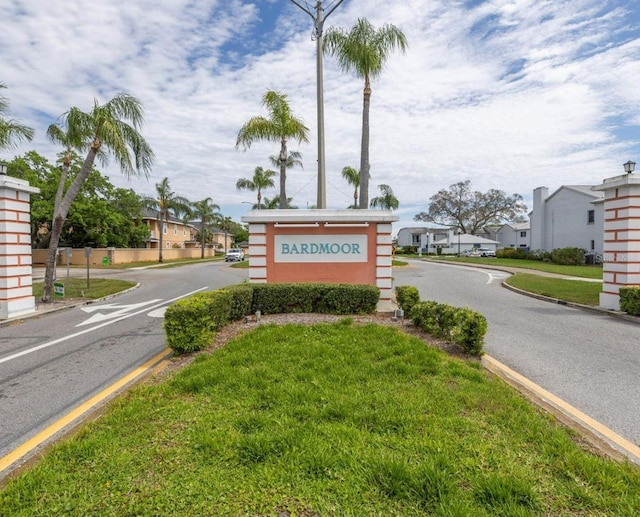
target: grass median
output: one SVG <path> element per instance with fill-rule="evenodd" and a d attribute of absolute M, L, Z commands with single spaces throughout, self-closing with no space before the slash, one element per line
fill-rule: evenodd
<path fill-rule="evenodd" d="M 304 515 L 463 515 L 484 516 L 507 515 L 640 515 L 640 472 L 633 466 L 605 460 L 582 449 L 575 435 L 533 407 L 502 382 L 487 376 L 476 361 L 457 360 L 394 328 L 373 325 L 359 326 L 347 318 L 336 324 L 265 326 L 240 336 L 215 352 L 201 354 L 188 366 L 159 383 L 140 386 L 115 403 L 99 420 L 90 424 L 69 441 L 53 448 L 40 462 L 9 483 L 0 494 L 0 515 Z"/>
<path fill-rule="evenodd" d="M 98 299 L 118 293 L 136 285 L 136 282 L 115 279 L 91 278 L 87 287 L 87 278 L 82 278 L 70 277 L 57 280 L 56 283 L 61 283 L 64 287 L 64 299 L 91 300 Z M 41 299 L 43 294 L 44 286 L 44 282 L 33 282 L 33 296 L 37 299 Z M 57 297 L 53 296 L 54 300 Z"/>
<path fill-rule="evenodd" d="M 602 291 L 602 283 L 578 280 L 574 280 L 546 277 L 534 274 L 518 273 L 506 280 L 507 284 L 527 292 L 570 302 L 591 306 L 599 306 L 599 296 Z"/>

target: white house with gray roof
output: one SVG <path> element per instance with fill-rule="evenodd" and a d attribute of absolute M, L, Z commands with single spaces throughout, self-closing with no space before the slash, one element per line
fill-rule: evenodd
<path fill-rule="evenodd" d="M 530 228 L 531 238 L 530 249 L 551 251 L 558 248 L 575 247 L 599 254 L 603 254 L 604 197 L 602 192 L 592 190 L 592 185 L 566 185 L 560 187 L 550 195 L 547 187 L 539 187 L 534 190 L 533 197 L 533 209 L 530 213 Z"/>

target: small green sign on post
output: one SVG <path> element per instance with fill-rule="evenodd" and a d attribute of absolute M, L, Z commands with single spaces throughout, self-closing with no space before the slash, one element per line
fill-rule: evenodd
<path fill-rule="evenodd" d="M 54 295 L 58 297 L 64 297 L 64 284 L 60 282 L 54 282 L 53 287 L 54 285 Z"/>

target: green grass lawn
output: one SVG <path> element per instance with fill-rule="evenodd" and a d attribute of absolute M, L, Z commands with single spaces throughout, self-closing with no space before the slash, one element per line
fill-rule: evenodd
<path fill-rule="evenodd" d="M 71 277 L 69 278 L 64 277 L 55 281 L 63 284 L 65 293 L 64 299 L 85 299 L 89 300 L 102 298 L 125 290 L 136 285 L 136 282 L 114 279 L 90 278 L 89 287 L 87 287 L 87 278 L 81 278 Z M 44 282 L 33 282 L 33 295 L 37 300 L 42 297 L 44 286 Z M 53 296 L 54 299 L 58 298 Z"/>
<path fill-rule="evenodd" d="M 596 279 L 602 279 L 602 266 L 569 266 L 559 265 L 548 262 L 529 260 L 471 257 L 455 257 L 451 256 L 439 257 L 430 256 L 430 260 L 440 260 L 476 264 L 484 264 L 496 266 L 531 269 L 546 272 L 564 275 Z"/>
<path fill-rule="evenodd" d="M 139 386 L 111 405 L 104 415 L 67 442 L 57 446 L 0 492 L 0 515 L 19 516 L 151 515 L 374 516 L 631 516 L 640 514 L 640 471 L 633 466 L 607 461 L 578 447 L 573 434 L 530 405 L 503 382 L 488 377 L 477 362 L 456 360 L 393 327 L 357 326 L 347 318 L 340 323 L 281 327 L 266 325 L 240 336 L 216 352 L 199 355 L 193 363 L 157 384 Z"/>
<path fill-rule="evenodd" d="M 602 283 L 598 282 L 591 282 L 576 280 L 570 280 L 546 277 L 533 274 L 518 273 L 506 280 L 508 284 L 528 292 L 546 296 L 566 301 L 592 306 L 599 306 L 599 295 L 602 291 Z"/>

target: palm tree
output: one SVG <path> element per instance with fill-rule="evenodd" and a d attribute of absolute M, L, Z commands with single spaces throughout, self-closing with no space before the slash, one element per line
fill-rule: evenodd
<path fill-rule="evenodd" d="M 224 232 L 224 252 L 226 256 L 227 248 L 228 233 L 232 226 L 233 221 L 231 217 L 224 217 L 220 214 L 218 219 L 218 223 L 220 227 Z"/>
<path fill-rule="evenodd" d="M 159 226 L 159 263 L 163 263 L 163 241 L 164 225 L 168 225 L 170 215 L 175 215 L 179 213 L 190 213 L 190 209 L 191 203 L 185 198 L 177 195 L 171 189 L 168 178 L 164 177 L 161 182 L 155 184 L 156 192 L 156 198 L 146 197 L 142 199 L 147 208 L 157 211 Z"/>
<path fill-rule="evenodd" d="M 14 120 L 4 118 L 4 113 L 8 112 L 9 107 L 9 103 L 7 99 L 0 95 L 0 149 L 14 147 L 18 141 L 24 140 L 31 141 L 34 135 L 34 130 Z M 6 88 L 5 84 L 0 82 L 0 90 Z"/>
<path fill-rule="evenodd" d="M 239 190 L 249 190 L 253 192 L 257 191 L 257 206 L 252 207 L 258 209 L 262 208 L 262 189 L 271 188 L 275 186 L 273 179 L 277 174 L 275 171 L 269 169 L 265 170 L 259 166 L 255 168 L 253 176 L 251 179 L 243 178 L 237 180 L 236 187 Z"/>
<path fill-rule="evenodd" d="M 368 206 L 369 172 L 370 167 L 369 158 L 369 114 L 371 91 L 370 80 L 380 75 L 387 59 L 392 50 L 399 48 L 403 53 L 407 46 L 406 38 L 402 31 L 393 25 L 387 24 L 376 30 L 368 20 L 360 18 L 350 31 L 337 28 L 330 28 L 324 36 L 323 45 L 324 51 L 331 55 L 335 55 L 342 70 L 346 72 L 355 72 L 364 82 L 361 152 L 360 169 L 360 194 L 359 207 L 365 210 Z"/>
<path fill-rule="evenodd" d="M 371 200 L 370 207 L 374 208 L 378 207 L 382 209 L 387 209 L 391 210 L 399 208 L 399 201 L 395 196 L 391 187 L 385 184 L 378 185 L 381 192 L 381 196 L 375 197 Z"/>
<path fill-rule="evenodd" d="M 99 105 L 95 98 L 92 111 L 86 113 L 74 106 L 61 117 L 60 132 L 50 126 L 48 133 L 51 139 L 63 143 L 65 147 L 87 152 L 82 167 L 66 190 L 62 186 L 60 201 L 54 212 L 49 244 L 42 301 L 46 303 L 50 303 L 55 266 L 55 260 L 61 232 L 70 207 L 93 168 L 96 157 L 105 165 L 110 154 L 114 157 L 123 173 L 128 177 L 142 173 L 148 176 L 154 156 L 151 148 L 138 131 L 143 121 L 143 109 L 138 99 L 126 93 L 120 93 L 103 105 Z"/>
<path fill-rule="evenodd" d="M 296 151 L 290 151 L 285 162 L 285 169 L 290 169 L 298 165 L 302 170 L 303 165 L 301 160 L 302 156 L 300 152 Z M 269 160 L 272 166 L 276 167 L 280 167 L 281 165 L 279 156 L 275 155 L 269 156 Z"/>
<path fill-rule="evenodd" d="M 287 152 L 287 141 L 292 138 L 299 142 L 309 142 L 308 135 L 308 129 L 301 120 L 295 117 L 292 113 L 285 94 L 269 90 L 263 95 L 262 104 L 267 110 L 269 114 L 268 118 L 257 116 L 252 118 L 242 126 L 237 137 L 236 148 L 241 147 L 245 150 L 249 148 L 253 142 L 263 140 L 280 142 L 280 150 L 278 162 L 280 167 L 280 208 L 287 208 L 286 183 L 286 175 L 287 161 L 289 156 Z"/>
<path fill-rule="evenodd" d="M 201 259 L 204 258 L 205 240 L 205 232 L 206 226 L 218 220 L 220 216 L 219 212 L 220 206 L 212 202 L 212 198 L 208 197 L 202 200 L 192 203 L 192 214 L 194 218 L 200 220 L 201 251 Z"/>
<path fill-rule="evenodd" d="M 279 198 L 275 197 L 270 199 L 265 196 L 264 201 L 262 206 L 266 209 L 275 209 L 279 207 Z M 289 209 L 297 209 L 298 207 L 292 204 L 292 199 L 290 196 L 287 200 L 287 205 Z"/>
<path fill-rule="evenodd" d="M 350 185 L 354 187 L 354 204 L 348 208 L 358 209 L 358 190 L 360 183 L 360 177 L 358 171 L 354 168 L 350 166 L 345 166 L 342 170 L 342 176 L 348 183 Z"/>

